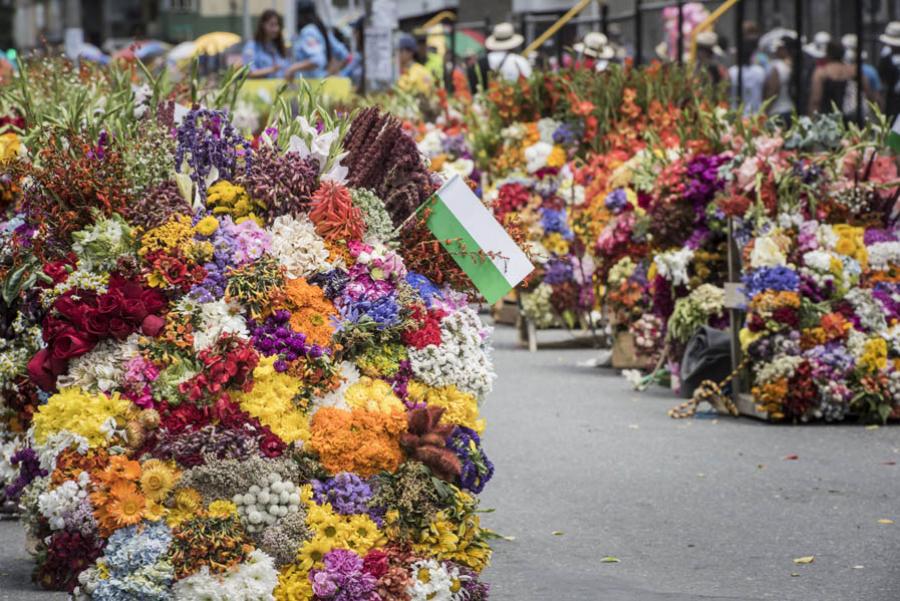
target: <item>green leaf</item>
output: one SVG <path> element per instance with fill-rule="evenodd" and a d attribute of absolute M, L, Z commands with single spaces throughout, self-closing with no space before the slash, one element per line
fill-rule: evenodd
<path fill-rule="evenodd" d="M 616 557 L 612 556 L 605 556 L 599 561 L 602 563 L 620 563 L 620 559 Z"/>

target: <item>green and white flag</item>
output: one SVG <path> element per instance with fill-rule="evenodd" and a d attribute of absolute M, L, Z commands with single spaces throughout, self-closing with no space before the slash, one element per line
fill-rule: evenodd
<path fill-rule="evenodd" d="M 447 182 L 423 205 L 430 209 L 426 225 L 467 275 L 489 303 L 495 303 L 527 276 L 535 268 L 526 255 L 501 225 L 459 176 L 455 175 Z"/>
<path fill-rule="evenodd" d="M 887 145 L 893 150 L 895 154 L 900 154 L 900 114 L 895 119 L 892 128 L 887 137 Z"/>

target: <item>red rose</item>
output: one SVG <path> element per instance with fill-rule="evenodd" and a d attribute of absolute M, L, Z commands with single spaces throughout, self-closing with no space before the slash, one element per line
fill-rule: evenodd
<path fill-rule="evenodd" d="M 51 346 L 53 358 L 65 360 L 86 354 L 96 346 L 96 338 L 88 333 L 83 333 L 79 332 L 73 328 L 69 328 L 55 337 Z"/>
<path fill-rule="evenodd" d="M 126 321 L 119 317 L 114 317 L 109 320 L 109 331 L 112 336 L 119 340 L 123 340 L 129 336 L 133 332 L 133 328 Z"/>
<path fill-rule="evenodd" d="M 275 458 L 282 455 L 286 446 L 283 441 L 273 433 L 269 432 L 261 438 L 259 442 L 259 449 L 263 456 L 270 458 Z"/>
<path fill-rule="evenodd" d="M 185 430 L 189 426 L 200 428 L 207 424 L 208 420 L 201 410 L 197 406 L 190 403 L 183 403 L 169 412 L 161 418 L 161 427 L 172 433 L 179 433 Z"/>
<path fill-rule="evenodd" d="M 95 309 L 88 309 L 85 313 L 84 323 L 86 331 L 94 336 L 103 337 L 108 336 L 110 329 L 110 319 L 108 315 L 104 315 Z"/>
<path fill-rule="evenodd" d="M 163 329 L 165 325 L 165 319 L 155 315 L 148 315 L 142 319 L 141 329 L 144 335 L 152 337 L 156 337 Z"/>
<path fill-rule="evenodd" d="M 166 300 L 164 295 L 159 290 L 153 289 L 147 289 L 142 291 L 139 297 L 140 300 L 144 305 L 148 313 L 159 313 L 166 305 Z"/>
<path fill-rule="evenodd" d="M 387 554 L 379 549 L 372 549 L 365 557 L 363 561 L 363 571 L 371 575 L 377 579 L 380 578 L 388 572 L 389 564 Z"/>
<path fill-rule="evenodd" d="M 133 324 L 140 324 L 148 314 L 147 308 L 141 300 L 137 299 L 126 299 L 122 301 L 121 310 L 122 316 Z"/>
<path fill-rule="evenodd" d="M 125 299 L 140 299 L 144 289 L 139 283 L 126 279 L 119 274 L 112 274 L 109 279 L 108 288 L 110 294 L 116 293 L 120 294 Z"/>
<path fill-rule="evenodd" d="M 67 280 L 69 274 L 66 261 L 58 261 L 45 265 L 43 268 L 43 272 L 52 279 L 53 286 Z"/>
<path fill-rule="evenodd" d="M 64 331 L 71 327 L 67 322 L 48 315 L 43 321 L 42 334 L 43 341 L 49 344 L 54 338 Z"/>
<path fill-rule="evenodd" d="M 118 315 L 121 311 L 122 303 L 123 299 L 117 294 L 106 294 L 97 298 L 96 309 L 101 314 L 109 316 Z"/>
<path fill-rule="evenodd" d="M 64 295 L 55 301 L 53 306 L 65 319 L 69 321 L 78 329 L 85 329 L 84 318 L 85 314 L 92 306 L 96 300 L 96 296 L 92 293 L 86 293 L 80 296 L 80 300 L 76 302 L 70 294 Z"/>
<path fill-rule="evenodd" d="M 240 409 L 238 405 L 232 402 L 227 395 L 223 395 L 215 402 L 214 409 L 214 415 L 220 422 L 225 427 L 229 429 L 240 429 L 247 421 L 247 415 Z"/>
<path fill-rule="evenodd" d="M 29 361 L 27 365 L 29 376 L 40 388 L 46 391 L 50 391 L 55 388 L 56 376 L 53 372 L 52 365 L 52 358 L 49 349 L 45 348 L 37 352 Z"/>

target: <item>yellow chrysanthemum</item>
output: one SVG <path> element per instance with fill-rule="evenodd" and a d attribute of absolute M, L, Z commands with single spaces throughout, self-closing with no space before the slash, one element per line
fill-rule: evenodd
<path fill-rule="evenodd" d="M 253 211 L 266 207 L 263 203 L 253 201 L 243 187 L 224 180 L 220 180 L 208 188 L 206 203 L 214 215 L 231 215 L 234 221 L 239 224 L 249 219 L 256 221 L 259 225 L 263 226 L 263 220 Z"/>
<path fill-rule="evenodd" d="M 218 220 L 210 215 L 203 218 L 194 226 L 194 230 L 199 234 L 205 236 L 210 236 L 218 230 L 219 226 Z"/>
<path fill-rule="evenodd" d="M 278 584 L 273 592 L 276 601 L 300 601 L 312 599 L 313 595 L 312 587 L 308 577 L 309 570 L 302 567 L 296 564 L 292 564 L 282 569 L 279 573 Z"/>
<path fill-rule="evenodd" d="M 347 545 L 363 557 L 370 549 L 383 545 L 385 541 L 385 537 L 376 524 L 368 515 L 353 515 L 346 519 Z"/>
<path fill-rule="evenodd" d="M 311 569 L 322 565 L 322 561 L 324 557 L 333 547 L 332 542 L 316 537 L 315 538 L 305 541 L 298 552 L 298 563 L 300 568 L 308 572 Z"/>
<path fill-rule="evenodd" d="M 445 412 L 442 418 L 442 422 L 461 425 L 472 429 L 480 434 L 484 430 L 485 422 L 479 415 L 477 398 L 473 395 L 459 390 L 453 385 L 438 388 L 430 387 L 418 381 L 410 381 L 407 389 L 411 400 L 445 408 Z"/>
<path fill-rule="evenodd" d="M 47 403 L 40 406 L 34 416 L 33 421 L 35 439 L 38 444 L 44 444 L 49 436 L 61 431 L 66 430 L 84 437 L 91 447 L 102 447 L 108 444 L 112 433 L 109 422 L 110 418 L 121 427 L 133 414 L 133 404 L 128 400 L 115 393 L 108 397 L 104 394 L 90 394 L 79 388 L 63 388 L 51 397 Z"/>
<path fill-rule="evenodd" d="M 560 232 L 552 232 L 544 237 L 542 241 L 543 246 L 546 248 L 548 252 L 561 256 L 567 254 L 569 250 L 569 243 Z"/>
<path fill-rule="evenodd" d="M 276 435 L 287 443 L 292 443 L 298 440 L 308 441 L 310 437 L 310 429 L 308 417 L 295 405 L 293 400 L 302 388 L 302 380 L 284 373 L 276 372 L 274 368 L 275 356 L 262 358 L 254 371 L 254 386 L 250 392 L 234 392 L 232 398 L 238 402 L 242 410 L 259 419 L 261 423 L 269 427 Z"/>
<path fill-rule="evenodd" d="M 547 159 L 547 167 L 556 168 L 562 167 L 565 163 L 567 158 L 566 152 L 560 145 L 555 145 L 552 150 Z"/>
<path fill-rule="evenodd" d="M 346 391 L 344 396 L 349 406 L 355 408 L 366 409 L 370 411 L 377 411 L 383 413 L 406 412 L 403 404 L 393 391 L 391 385 L 384 380 L 371 378 L 364 375 L 360 380 L 349 387 Z"/>
<path fill-rule="evenodd" d="M 6 162 L 17 157 L 21 151 L 22 147 L 19 137 L 15 132 L 9 132 L 4 134 L 0 135 L 0 163 Z"/>

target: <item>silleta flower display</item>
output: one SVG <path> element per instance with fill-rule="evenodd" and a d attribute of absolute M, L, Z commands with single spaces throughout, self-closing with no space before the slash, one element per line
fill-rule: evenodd
<path fill-rule="evenodd" d="M 281 113 L 257 140 L 244 139 L 212 97 L 173 120 L 172 101 L 151 95 L 158 104 L 140 105 L 126 79 L 101 78 L 102 95 L 125 100 L 102 127 L 99 108 L 71 130 L 15 104 L 29 126 L 15 134 L 16 151 L 2 156 L 3 181 L 17 183 L 0 225 L 3 323 L 0 363 L 4 434 L 0 463 L 6 496 L 22 506 L 25 526 L 38 547 L 35 581 L 45 588 L 69 591 L 78 599 L 486 600 L 489 588 L 477 578 L 489 561 L 491 532 L 481 526 L 476 497 L 495 471 L 481 446 L 479 404 L 493 387 L 489 331 L 469 304 L 476 293 L 462 276 L 434 282 L 434 273 L 410 270 L 410 264 L 453 264 L 410 215 L 442 182 L 422 164 L 414 143 L 393 117 L 371 110 L 337 120 L 310 101 L 301 116 Z M 166 140 L 165 151 L 150 155 L 138 181 L 124 168 L 141 150 L 139 135 Z M 51 210 L 59 169 L 77 170 L 77 188 L 68 188 Z M 92 98 L 77 78 L 65 84 Z"/>

